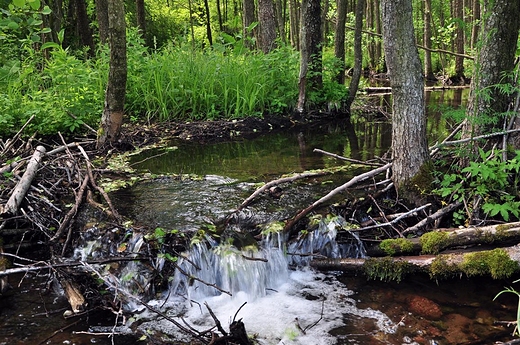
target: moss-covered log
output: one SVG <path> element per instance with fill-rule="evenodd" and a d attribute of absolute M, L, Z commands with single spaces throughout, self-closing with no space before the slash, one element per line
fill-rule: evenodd
<path fill-rule="evenodd" d="M 499 247 L 509 246 L 520 241 L 520 222 L 515 223 L 458 229 L 441 229 L 426 233 L 419 238 L 410 238 L 388 239 L 383 241 L 378 245 L 368 248 L 367 253 L 370 257 L 422 254 L 437 254 L 445 250 L 449 249 L 482 245 L 491 245 Z"/>
<path fill-rule="evenodd" d="M 321 259 L 311 261 L 311 266 L 319 270 L 328 271 L 340 271 L 365 274 L 368 279 L 393 280 L 399 281 L 409 273 L 421 272 L 428 273 L 432 279 L 443 279 L 465 275 L 469 277 L 474 276 L 490 276 L 495 279 L 507 278 L 519 271 L 520 251 L 520 246 L 515 246 L 490 250 L 433 255 L 408 256 L 359 259 L 342 258 L 338 259 Z"/>

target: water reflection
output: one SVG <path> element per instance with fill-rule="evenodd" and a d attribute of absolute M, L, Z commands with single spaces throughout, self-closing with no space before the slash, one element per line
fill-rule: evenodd
<path fill-rule="evenodd" d="M 296 130 L 274 131 L 252 140 L 227 142 L 210 145 L 172 141 L 169 148 L 152 149 L 132 158 L 131 164 L 139 171 L 148 171 L 158 174 L 179 174 L 218 175 L 243 180 L 268 180 L 283 174 L 314 169 L 319 169 L 342 164 L 334 159 L 312 151 L 317 148 L 343 156 L 360 160 L 369 160 L 384 156 L 391 146 L 391 126 L 389 118 L 380 114 L 391 114 L 391 94 L 367 97 L 366 102 L 370 109 L 377 109 L 378 114 L 353 115 L 352 120 L 345 119 L 304 130 Z M 428 141 L 431 145 L 444 138 L 451 132 L 454 121 L 444 115 L 447 108 L 456 109 L 463 107 L 468 89 L 455 89 L 438 91 L 426 92 Z"/>

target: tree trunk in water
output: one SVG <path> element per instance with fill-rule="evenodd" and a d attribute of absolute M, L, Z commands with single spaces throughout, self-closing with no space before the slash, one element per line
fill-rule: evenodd
<path fill-rule="evenodd" d="M 322 56 L 321 45 L 322 41 L 321 26 L 321 13 L 320 0 L 302 0 L 302 17 L 303 21 L 302 25 L 301 36 L 300 66 L 299 81 L 299 95 L 296 111 L 303 114 L 306 104 L 308 92 L 322 89 Z"/>
<path fill-rule="evenodd" d="M 479 36 L 481 48 L 476 57 L 475 64 L 466 114 L 466 119 L 462 135 L 466 138 L 481 134 L 491 129 L 493 122 L 502 130 L 503 124 L 496 119 L 507 111 L 511 96 L 501 91 L 501 86 L 512 82 L 510 74 L 514 67 L 514 61 L 520 25 L 520 4 L 518 0 L 496 0 L 490 8 L 484 10 L 482 25 Z"/>
<path fill-rule="evenodd" d="M 255 5 L 254 0 L 243 0 L 242 4 L 243 6 L 243 37 L 245 46 L 251 49 L 255 49 L 255 45 L 253 39 L 255 35 L 255 30 L 252 26 L 255 20 Z"/>
<path fill-rule="evenodd" d="M 138 27 L 141 37 L 144 38 L 146 37 L 146 30 L 145 9 L 145 4 L 144 0 L 135 0 L 136 6 L 137 27 Z"/>
<path fill-rule="evenodd" d="M 274 9 L 274 5 L 273 0 L 258 0 L 258 15 L 260 27 L 260 37 L 261 35 L 260 46 L 261 50 L 265 53 L 268 53 L 276 47 L 276 23 Z"/>
<path fill-rule="evenodd" d="M 346 104 L 347 111 L 349 114 L 351 110 L 351 106 L 354 101 L 359 85 L 360 80 L 362 72 L 362 39 L 363 17 L 363 10 L 365 6 L 365 0 L 358 0 L 357 2 L 355 14 L 356 14 L 355 24 L 354 43 L 354 65 L 352 78 L 349 86 L 348 93 L 348 98 Z"/>
<path fill-rule="evenodd" d="M 392 152 L 393 164 L 392 168 L 393 174 L 392 178 L 396 187 L 405 198 L 413 197 L 412 185 L 411 181 L 430 160 L 426 136 L 426 122 L 424 98 L 424 81 L 420 59 L 415 43 L 414 30 L 412 19 L 412 0 L 383 0 L 381 8 L 383 25 L 384 49 L 391 83 L 393 100 L 392 129 Z"/>
<path fill-rule="evenodd" d="M 99 34 L 100 42 L 105 45 L 108 41 L 109 32 L 108 15 L 108 4 L 107 0 L 96 0 L 96 15 L 98 23 Z"/>
<path fill-rule="evenodd" d="M 336 77 L 337 82 L 342 85 L 345 84 L 345 30 L 346 20 L 347 0 L 337 0 L 337 15 L 335 32 L 334 43 L 334 52 L 335 56 L 340 62 L 340 67 L 338 73 Z"/>
<path fill-rule="evenodd" d="M 115 143 L 119 138 L 121 128 L 123 121 L 127 74 L 126 39 L 126 30 L 124 6 L 123 0 L 108 0 L 109 28 L 110 60 L 110 66 L 107 87 L 105 97 L 105 104 L 101 122 L 101 127 L 98 133 L 97 146 L 100 148 L 106 145 Z"/>

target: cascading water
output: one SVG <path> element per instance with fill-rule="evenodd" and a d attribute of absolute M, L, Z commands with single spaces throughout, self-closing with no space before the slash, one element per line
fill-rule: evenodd
<path fill-rule="evenodd" d="M 354 300 L 349 297 L 353 292 L 348 290 L 332 276 L 314 272 L 306 266 L 313 255 L 336 257 L 343 255 L 358 257 L 364 256 L 364 249 L 361 242 L 342 244 L 336 242 L 337 231 L 346 231 L 348 223 L 339 216 L 327 221 L 322 220 L 316 229 L 288 245 L 280 233 L 269 233 L 258 248 L 245 247 L 240 250 L 230 244 L 220 244 L 211 239 L 195 244 L 185 258 L 179 260 L 178 264 L 184 274 L 176 273 L 164 298 L 148 302 L 152 305 L 166 310 L 169 316 L 181 318 L 199 330 L 208 329 L 214 326 L 214 321 L 204 306 L 205 302 L 223 324 L 233 319 L 238 310 L 238 318 L 242 319 L 249 334 L 257 334 L 259 344 L 335 344 L 338 340 L 329 334 L 331 330 L 345 325 L 345 316 L 375 319 L 379 330 L 385 333 L 393 333 L 397 327 L 384 313 L 369 309 L 358 309 Z M 141 331 L 157 330 L 183 340 L 183 335 L 175 332 L 167 320 L 154 320 L 141 323 Z M 145 313 L 141 316 L 145 319 L 154 315 Z"/>

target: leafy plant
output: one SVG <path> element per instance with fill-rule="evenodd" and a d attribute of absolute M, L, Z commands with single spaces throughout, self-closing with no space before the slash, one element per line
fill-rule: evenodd
<path fill-rule="evenodd" d="M 458 172 L 453 172 L 444 174 L 442 179 L 439 183 L 440 187 L 433 191 L 437 194 L 444 198 L 449 197 L 453 200 L 463 202 L 467 207 L 466 213 L 470 215 L 474 212 L 478 212 L 479 206 L 485 214 L 490 217 L 499 216 L 507 222 L 513 217 L 518 218 L 520 215 L 520 202 L 518 199 L 517 183 L 519 178 L 520 164 L 520 151 L 514 151 L 514 157 L 505 161 L 500 158 L 500 155 L 493 151 L 485 151 L 479 147 L 479 162 L 470 162 L 468 166 Z"/>

